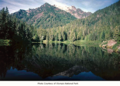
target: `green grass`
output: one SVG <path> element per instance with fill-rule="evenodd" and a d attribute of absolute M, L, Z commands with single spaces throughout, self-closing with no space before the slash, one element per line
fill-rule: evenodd
<path fill-rule="evenodd" d="M 118 52 L 120 52 L 120 49 L 118 49 Z"/>
<path fill-rule="evenodd" d="M 117 49 L 118 52 L 120 52 L 120 49 Z"/>
<path fill-rule="evenodd" d="M 114 50 L 118 49 L 117 48 L 120 44 L 118 43 L 117 43 L 111 48 Z"/>
<path fill-rule="evenodd" d="M 109 41 L 105 41 L 100 45 L 106 45 L 108 42 Z"/>
<path fill-rule="evenodd" d="M 82 46 L 87 45 L 94 46 L 98 46 L 100 42 L 98 41 L 90 41 L 82 40 L 78 40 L 72 43 L 75 45 L 81 46 L 82 44 Z"/>
<path fill-rule="evenodd" d="M 42 42 L 46 44 L 48 41 L 46 40 L 42 40 L 44 41 Z"/>
<path fill-rule="evenodd" d="M 104 44 L 106 48 L 106 46 L 108 42 L 109 41 L 104 41 L 98 45 L 100 46 L 98 47 L 103 47 Z"/>
<path fill-rule="evenodd" d="M 62 43 L 67 44 L 72 44 L 74 43 L 68 40 L 67 41 L 63 41 Z"/>
<path fill-rule="evenodd" d="M 56 41 L 48 40 L 50 41 L 46 40 L 43 40 L 43 43 L 48 43 L 46 42 L 53 43 L 60 43 L 69 44 L 73 42 L 67 41 Z"/>
<path fill-rule="evenodd" d="M 54 41 L 50 40 L 49 43 L 62 43 L 62 41 Z"/>
<path fill-rule="evenodd" d="M 11 41 L 8 39 L 0 39 L 0 46 L 9 46 L 11 44 L 9 42 Z"/>
<path fill-rule="evenodd" d="M 50 41 L 46 40 L 43 40 L 43 43 L 47 44 L 48 43 L 62 43 L 62 41 L 56 41 L 48 40 Z"/>
<path fill-rule="evenodd" d="M 42 42 L 31 42 L 34 43 L 44 43 Z"/>

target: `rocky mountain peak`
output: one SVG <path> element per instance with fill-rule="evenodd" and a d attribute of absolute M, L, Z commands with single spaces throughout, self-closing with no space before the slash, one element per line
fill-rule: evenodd
<path fill-rule="evenodd" d="M 77 10 L 75 6 L 71 6 L 71 10 L 77 11 L 75 10 Z"/>
<path fill-rule="evenodd" d="M 91 12 L 85 12 L 80 9 L 81 8 L 77 8 L 74 6 L 69 7 L 67 6 L 63 6 L 53 5 L 53 6 L 65 11 L 69 13 L 79 19 L 85 18 L 92 14 Z"/>

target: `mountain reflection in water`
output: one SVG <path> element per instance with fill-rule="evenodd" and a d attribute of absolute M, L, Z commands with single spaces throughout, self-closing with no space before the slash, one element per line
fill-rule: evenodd
<path fill-rule="evenodd" d="M 102 49 L 98 47 L 82 46 L 69 45 L 61 44 L 34 44 L 32 45 L 22 45 L 0 46 L 0 80 L 120 80 L 120 55 L 116 53 L 109 54 L 109 53 L 102 51 Z"/>

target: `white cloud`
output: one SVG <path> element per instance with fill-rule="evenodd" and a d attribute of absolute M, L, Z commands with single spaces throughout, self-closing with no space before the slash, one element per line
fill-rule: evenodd
<path fill-rule="evenodd" d="M 49 4 L 54 5 L 54 4 L 60 6 L 70 6 L 68 5 L 60 2 L 64 1 L 62 0 L 43 0 L 44 2 L 48 2 Z"/>
<path fill-rule="evenodd" d="M 40 6 L 44 3 L 39 0 L 23 0 L 25 1 L 21 0 L 5 0 L 3 1 L 4 3 L 3 2 L 1 7 L 0 5 L 0 9 L 4 7 L 8 7 L 11 14 L 12 13 L 18 11 L 20 9 L 25 9 L 26 10 L 30 8 L 35 8 Z"/>
<path fill-rule="evenodd" d="M 91 4 L 89 3 L 91 2 L 85 1 L 81 3 L 85 6 L 89 6 Z"/>
<path fill-rule="evenodd" d="M 94 12 L 99 9 L 101 9 L 105 7 L 110 5 L 111 4 L 116 2 L 117 1 L 119 0 L 0 0 L 0 9 L 2 9 L 2 8 L 7 6 L 9 9 L 10 13 L 12 13 L 19 10 L 19 9 L 23 9 L 28 10 L 29 8 L 33 9 L 31 8 L 35 8 L 39 7 L 46 2 L 52 5 L 56 4 L 57 5 L 63 7 L 68 6 L 66 7 L 73 6 L 74 6 L 83 10 L 83 11 L 87 11 L 87 12 L 89 11 Z"/>

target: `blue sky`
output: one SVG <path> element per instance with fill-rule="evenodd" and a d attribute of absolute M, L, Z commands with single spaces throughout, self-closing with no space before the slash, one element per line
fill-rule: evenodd
<path fill-rule="evenodd" d="M 98 10 L 106 7 L 120 0 L 0 0 L 0 9 L 2 9 L 2 8 L 7 6 L 8 8 L 10 13 L 12 13 L 18 11 L 20 9 L 28 10 L 29 8 L 33 9 L 31 8 L 36 8 L 41 6 L 42 5 L 46 2 L 52 5 L 57 4 L 57 5 L 70 6 L 76 6 L 74 7 L 79 8 L 83 10 L 83 11 L 90 12 L 94 12 Z"/>

